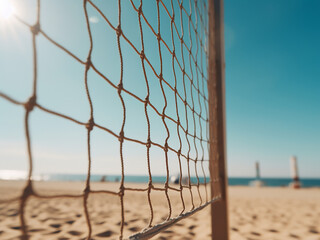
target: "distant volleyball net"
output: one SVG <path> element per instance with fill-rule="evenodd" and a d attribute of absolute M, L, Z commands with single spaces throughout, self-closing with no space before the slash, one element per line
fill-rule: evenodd
<path fill-rule="evenodd" d="M 149 1 L 106 1 L 88 0 L 71 2 L 59 1 L 37 1 L 35 5 L 32 1 L 28 17 L 16 12 L 14 18 L 18 31 L 29 30 L 30 45 L 24 46 L 30 53 L 29 65 L 32 69 L 32 79 L 26 79 L 26 87 L 33 91 L 25 101 L 20 101 L 19 91 L 4 91 L 5 87 L 0 86 L 0 101 L 24 109 L 24 131 L 28 162 L 28 174 L 26 184 L 20 196 L 1 200 L 1 204 L 17 204 L 19 224 L 22 240 L 41 235 L 41 231 L 32 230 L 32 221 L 42 214 L 30 214 L 29 208 L 43 201 L 52 201 L 55 205 L 67 198 L 77 201 L 82 212 L 74 216 L 83 217 L 86 228 L 86 240 L 99 235 L 94 228 L 100 224 L 106 231 L 99 237 L 107 237 L 116 232 L 117 238 L 144 239 L 150 238 L 182 219 L 187 217 L 220 199 L 221 195 L 219 168 L 220 155 L 215 136 L 219 130 L 219 104 L 216 93 L 217 89 L 212 73 L 215 69 L 214 40 L 214 22 L 210 16 L 214 11 L 213 1 L 197 0 L 183 1 L 177 0 L 165 1 L 161 0 Z M 63 193 L 52 194 L 36 187 L 34 170 L 37 166 L 34 157 L 37 141 L 33 133 L 32 121 L 36 121 L 35 110 L 56 119 L 62 120 L 78 126 L 86 142 L 86 180 L 81 194 Z M 107 181 L 110 169 L 118 169 L 119 181 L 113 185 L 106 183 L 96 187 L 92 181 L 92 172 L 95 167 L 95 154 L 97 142 L 91 140 L 97 135 L 108 138 L 100 147 L 117 153 L 110 156 L 104 156 L 108 166 L 99 172 L 105 172 Z M 130 205 L 134 204 L 135 194 L 145 198 L 144 205 L 139 207 L 143 213 L 141 228 L 126 229 L 133 216 L 129 214 Z M 108 212 L 119 218 L 118 230 L 108 231 L 110 222 L 94 220 L 96 210 L 101 218 L 108 218 Z M 77 113 L 74 108 L 67 110 L 67 103 L 81 91 L 84 96 Z M 137 171 L 146 177 L 145 184 L 130 184 L 130 176 Z M 18 63 L 9 62 L 4 67 L 19 70 Z M 59 89 L 54 87 L 56 81 L 66 76 Z M 56 97 L 50 102 L 45 95 L 50 96 L 51 86 Z M 157 209 L 166 207 L 166 216 L 157 213 Z M 48 122 L 46 127 L 63 131 Z M 75 88 L 68 84 L 68 80 L 75 82 Z M 70 9 L 69 15 L 65 14 L 64 8 Z M 68 216 L 68 223 L 72 224 L 72 217 Z M 75 237 L 77 232 L 68 231 Z M 58 54 L 59 58 L 54 59 L 53 54 Z M 163 178 L 157 180 L 157 176 L 162 174 Z M 60 58 L 65 60 L 60 64 Z"/>

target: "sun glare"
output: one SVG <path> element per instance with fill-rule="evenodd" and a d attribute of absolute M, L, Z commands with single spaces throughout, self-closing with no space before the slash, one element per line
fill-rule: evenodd
<path fill-rule="evenodd" d="M 7 20 L 8 19 L 12 16 L 13 16 L 14 12 L 15 12 L 14 6 L 13 6 L 11 1 L 9 0 L 0 0 L 0 18 Z"/>

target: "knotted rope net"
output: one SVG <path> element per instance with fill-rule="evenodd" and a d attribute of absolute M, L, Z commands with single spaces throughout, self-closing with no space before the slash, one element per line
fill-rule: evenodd
<path fill-rule="evenodd" d="M 92 221 L 88 204 L 89 195 L 103 194 L 117 197 L 120 203 L 119 240 L 128 237 L 132 239 L 146 239 L 153 236 L 182 219 L 187 217 L 212 203 L 220 197 L 219 189 L 210 194 L 211 184 L 219 182 L 218 177 L 210 180 L 208 172 L 209 163 L 210 135 L 209 127 L 213 120 L 209 118 L 209 108 L 214 108 L 214 101 L 208 98 L 208 76 L 207 72 L 209 55 L 208 46 L 209 29 L 208 16 L 208 3 L 204 0 L 155 0 L 154 5 L 156 14 L 150 17 L 145 11 L 146 1 L 125 1 L 117 0 L 118 20 L 116 24 L 112 23 L 102 7 L 98 7 L 98 1 L 90 0 L 82 0 L 83 16 L 85 20 L 90 46 L 87 52 L 87 58 L 83 60 L 46 33 L 41 27 L 41 5 L 41 0 L 37 0 L 37 11 L 36 22 L 31 25 L 19 16 L 15 16 L 19 23 L 30 29 L 32 40 L 33 62 L 33 93 L 27 101 L 21 102 L 15 99 L 4 92 L 0 91 L 0 99 L 7 101 L 17 106 L 25 107 L 24 127 L 29 161 L 27 183 L 21 195 L 17 198 L 2 200 L 1 205 L 15 201 L 19 202 L 19 218 L 22 239 L 29 239 L 31 235 L 28 231 L 28 221 L 26 217 L 26 208 L 30 199 L 44 199 L 77 198 L 82 200 L 82 204 L 87 227 L 87 239 L 93 238 Z M 30 116 L 35 108 L 46 113 L 84 127 L 87 132 L 88 172 L 83 193 L 78 195 L 66 194 L 46 195 L 35 190 L 33 176 L 33 146 L 31 142 L 32 136 L 29 126 Z M 37 59 L 38 49 L 37 37 L 41 36 L 56 47 L 56 51 L 61 51 L 82 65 L 84 70 L 83 87 L 86 93 L 90 109 L 89 121 L 84 122 L 41 105 L 37 98 L 38 92 L 38 81 L 46 79 L 38 79 L 39 64 Z M 106 189 L 102 190 L 92 190 L 91 185 L 91 167 L 94 160 L 91 155 L 91 134 L 94 129 L 99 129 L 119 140 L 118 146 L 106 146 L 113 148 L 118 147 L 121 165 L 121 177 L 119 190 L 115 191 Z M 122 110 L 121 129 L 114 129 L 95 122 L 94 107 L 92 97 L 95 93 L 89 90 L 89 72 L 93 72 L 102 78 L 111 89 L 116 92 L 121 103 Z M 89 6 L 104 22 L 104 27 L 113 30 L 113 36 L 107 36 L 116 39 L 118 50 L 118 56 L 109 56 L 120 64 L 119 79 L 112 79 L 102 72 L 95 63 L 92 56 L 95 47 L 91 21 L 88 12 Z M 127 186 L 125 179 L 126 159 L 123 153 L 126 142 L 131 142 L 145 147 L 148 179 L 148 187 L 140 188 Z M 125 201 L 124 196 L 129 192 L 138 192 L 146 195 L 148 207 L 148 220 L 142 230 L 130 236 L 124 236 L 125 223 L 131 219 L 126 219 L 126 205 L 131 203 Z M 147 131 L 147 138 L 143 141 L 132 136 L 127 135 L 125 130 L 128 105 L 124 99 L 129 97 L 143 106 Z M 124 76 L 124 69 L 130 64 L 130 60 L 125 59 L 124 43 L 139 57 L 142 76 L 132 76 L 131 82 L 140 77 L 145 83 L 146 95 L 142 97 L 126 88 L 126 80 Z M 152 158 L 150 154 L 151 148 L 159 148 L 163 153 L 161 160 L 165 162 L 166 172 L 166 181 L 162 184 L 155 184 L 152 173 Z M 137 17 L 139 45 L 133 42 L 123 27 L 123 19 L 126 15 L 123 5 L 134 11 Z M 161 192 L 165 196 L 167 208 L 167 215 L 162 222 L 154 220 L 154 205 L 151 196 L 153 192 Z M 151 139 L 152 124 L 151 113 L 157 116 L 161 120 L 164 130 L 165 141 L 161 143 Z M 178 181 L 176 185 L 170 183 L 170 161 L 177 161 L 179 168 Z M 152 100 L 153 88 L 156 88 L 163 101 L 163 105 L 160 109 Z M 152 53 L 145 50 L 145 45 L 152 41 L 156 42 L 157 47 Z M 180 205 L 173 204 L 169 193 L 179 193 Z M 168 144 L 174 135 L 178 139 L 177 148 Z M 161 24 L 165 21 L 169 22 L 170 27 L 164 29 Z M 174 115 L 168 113 L 169 106 L 176 110 Z M 158 65 L 152 62 L 152 58 L 158 58 Z M 173 94 L 173 100 L 168 100 L 168 94 Z M 175 159 L 169 159 L 168 154 L 174 154 Z M 170 73 L 164 68 L 171 64 Z M 173 215 L 174 208 L 179 208 L 178 213 Z M 187 166 L 187 170 L 183 173 L 183 163 Z M 170 124 L 175 125 L 175 131 L 170 128 Z M 164 57 L 164 52 L 171 57 Z M 187 208 L 186 201 L 191 203 Z M 145 37 L 147 30 L 149 38 Z M 156 84 L 150 82 L 157 80 Z"/>

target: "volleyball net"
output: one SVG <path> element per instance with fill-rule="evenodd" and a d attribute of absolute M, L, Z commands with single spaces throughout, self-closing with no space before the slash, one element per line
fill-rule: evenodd
<path fill-rule="evenodd" d="M 87 57 L 84 59 L 58 41 L 42 28 L 42 20 L 46 18 L 42 11 L 42 0 L 37 0 L 35 21 L 32 25 L 17 14 L 15 17 L 21 25 L 30 29 L 33 69 L 32 93 L 27 101 L 19 101 L 4 92 L 0 91 L 0 99 L 24 108 L 24 124 L 28 158 L 28 172 L 27 183 L 22 193 L 18 198 L 2 201 L 3 204 L 15 201 L 19 201 L 19 216 L 22 235 L 22 239 L 29 239 L 27 219 L 25 213 L 30 197 L 40 199 L 77 198 L 81 199 L 88 232 L 87 240 L 92 238 L 92 223 L 88 201 L 90 195 L 103 194 L 115 196 L 119 199 L 121 220 L 119 226 L 119 238 L 142 239 L 150 238 L 168 227 L 200 210 L 221 198 L 220 179 L 217 159 L 211 159 L 213 148 L 212 127 L 215 123 L 215 115 L 209 113 L 218 107 L 212 95 L 215 85 L 209 82 L 208 69 L 215 67 L 209 65 L 209 49 L 215 46 L 210 46 L 209 35 L 213 28 L 209 23 L 209 11 L 214 5 L 204 0 L 196 0 L 182 1 L 178 0 L 134 1 L 104 1 L 84 0 L 75 4 L 82 4 L 86 35 L 88 39 Z M 86 129 L 87 141 L 87 176 L 83 193 L 78 195 L 67 194 L 47 195 L 34 189 L 33 170 L 34 164 L 33 155 L 32 132 L 30 128 L 30 117 L 35 109 L 80 126 Z M 88 121 L 83 121 L 45 106 L 38 100 L 38 83 L 45 84 L 46 78 L 38 75 L 39 68 L 46 64 L 38 60 L 38 40 L 40 36 L 64 55 L 81 65 L 84 73 L 80 84 L 85 92 L 89 109 Z M 107 145 L 106 148 L 117 148 L 120 162 L 119 190 L 92 190 L 91 185 L 92 165 L 95 160 L 92 156 L 92 132 L 97 129 L 119 141 L 117 145 Z M 100 123 L 95 117 L 95 91 L 90 88 L 91 81 L 96 81 L 90 74 L 100 78 L 112 94 L 108 98 L 111 103 L 116 98 L 121 108 L 120 128 Z M 129 192 L 138 192 L 146 195 L 148 208 L 148 220 L 142 231 L 124 237 L 124 229 L 128 220 L 126 216 L 126 205 L 131 204 L 123 197 Z M 131 156 L 124 154 L 127 142 L 144 148 L 146 172 L 148 182 L 146 187 L 133 187 L 127 184 L 126 177 L 127 166 Z M 105 60 L 94 56 L 103 44 L 99 43 L 99 33 L 108 30 L 107 38 L 115 40 L 116 55 L 110 54 L 106 60 L 115 64 L 107 71 L 98 66 Z M 126 130 L 134 125 L 128 125 L 128 112 L 136 111 L 130 101 L 134 102 L 143 109 L 144 120 L 138 119 L 137 126 L 144 125 L 144 138 L 128 134 Z M 162 192 L 167 202 L 167 217 L 162 221 L 154 221 L 154 204 L 151 196 L 154 192 Z M 165 180 L 161 184 L 155 180 L 152 171 L 155 161 L 162 161 L 165 171 Z M 179 206 L 171 201 L 170 193 L 178 193 L 180 200 Z M 116 118 L 111 109 L 105 108 L 109 118 Z M 155 158 L 151 153 L 153 148 L 162 153 Z M 127 26 L 130 16 L 137 21 Z M 178 171 L 175 183 L 169 180 Z M 131 75 L 126 72 L 127 68 L 134 68 Z M 177 169 L 170 169 L 174 161 Z M 94 26 L 99 21 L 100 28 Z M 161 138 L 153 137 L 161 134 Z M 60 18 L 58 12 L 55 18 Z M 64 7 L 62 2 L 60 8 Z"/>

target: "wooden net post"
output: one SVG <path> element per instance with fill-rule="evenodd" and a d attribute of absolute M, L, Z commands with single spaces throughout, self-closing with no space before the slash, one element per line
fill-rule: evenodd
<path fill-rule="evenodd" d="M 226 154 L 225 107 L 225 74 L 224 41 L 223 18 L 223 0 L 209 0 L 209 44 L 208 42 L 209 50 L 208 73 L 209 111 L 210 125 L 209 129 L 210 133 L 210 151 L 209 155 L 210 161 L 211 189 L 212 198 L 213 197 L 221 194 L 221 200 L 211 205 L 212 235 L 212 239 L 217 240 L 227 240 L 229 235 L 228 230 L 227 188 Z"/>

